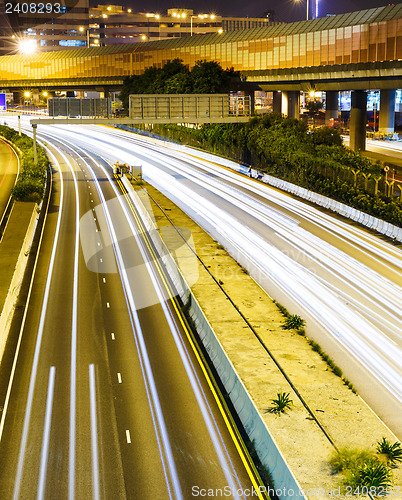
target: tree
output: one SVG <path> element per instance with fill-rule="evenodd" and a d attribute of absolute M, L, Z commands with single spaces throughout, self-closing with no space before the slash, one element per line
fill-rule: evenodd
<path fill-rule="evenodd" d="M 318 101 L 309 101 L 308 103 L 307 101 L 306 107 L 308 110 L 308 114 L 313 117 L 313 126 L 315 126 L 315 118 L 319 111 L 322 107 L 322 103 Z"/>
<path fill-rule="evenodd" d="M 224 71 L 217 61 L 207 61 L 197 61 L 190 74 L 192 79 L 193 93 L 215 93 L 224 92 L 229 91 L 230 81 L 232 74 L 229 70 Z"/>
<path fill-rule="evenodd" d="M 183 72 L 176 74 L 165 81 L 164 90 L 166 94 L 182 94 L 191 93 L 192 89 L 192 82 L 189 73 Z"/>
<path fill-rule="evenodd" d="M 239 73 L 234 71 L 233 68 L 224 71 L 217 61 L 197 61 L 191 72 L 181 59 L 176 58 L 172 60 L 167 61 L 161 69 L 154 66 L 146 69 L 143 74 L 130 76 L 124 79 L 122 90 L 119 96 L 125 109 L 129 109 L 129 94 L 166 94 L 209 93 L 228 92 L 234 82 L 240 82 Z"/>

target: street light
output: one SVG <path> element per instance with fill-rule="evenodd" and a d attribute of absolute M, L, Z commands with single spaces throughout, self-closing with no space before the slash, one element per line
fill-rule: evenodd
<path fill-rule="evenodd" d="M 85 32 L 87 40 L 87 47 L 90 47 L 90 32 L 89 27 L 87 30 L 85 27 L 81 26 L 79 28 L 80 33 L 81 32 Z"/>
<path fill-rule="evenodd" d="M 197 15 L 194 15 L 190 16 L 190 36 L 194 35 L 193 34 L 193 21 L 192 23 L 193 18 L 195 18 L 204 19 L 209 17 L 212 20 L 214 20 L 216 16 L 213 14 L 210 15 L 206 14 L 201 14 Z M 221 33 L 220 30 L 219 33 Z M 223 30 L 222 31 L 223 33 Z"/>
<path fill-rule="evenodd" d="M 318 18 L 319 15 L 318 10 L 319 0 L 311 0 L 313 7 L 312 19 L 314 19 Z M 306 20 L 309 20 L 309 14 L 310 4 L 310 0 L 306 0 Z M 300 2 L 302 0 L 295 0 L 296 2 Z"/>
<path fill-rule="evenodd" d="M 35 39 L 31 39 L 27 38 L 23 39 L 18 42 L 18 46 L 19 52 L 25 55 L 30 55 L 36 52 L 37 47 Z"/>
<path fill-rule="evenodd" d="M 309 20 L 309 0 L 307 0 L 306 3 L 306 20 Z M 301 0 L 295 0 L 298 4 Z"/>

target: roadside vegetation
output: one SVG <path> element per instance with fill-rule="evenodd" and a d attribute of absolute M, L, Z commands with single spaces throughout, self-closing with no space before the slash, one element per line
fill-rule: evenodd
<path fill-rule="evenodd" d="M 290 394 L 288 393 L 283 392 L 281 393 L 277 393 L 277 398 L 271 400 L 272 406 L 264 411 L 267 413 L 274 413 L 278 415 L 282 413 L 286 413 L 286 410 L 290 410 L 293 406 L 293 402 L 290 398 Z"/>
<path fill-rule="evenodd" d="M 355 495 L 360 495 L 385 496 L 392 494 L 393 476 L 392 469 L 396 467 L 396 462 L 402 461 L 402 450 L 400 442 L 390 443 L 384 436 L 382 440 L 377 442 L 377 453 L 370 450 L 360 450 L 343 448 L 333 454 L 330 463 L 334 472 L 342 474 L 342 484 L 344 491 L 348 496 Z"/>
<path fill-rule="evenodd" d="M 302 121 L 271 113 L 262 116 L 251 118 L 248 123 L 232 124 L 210 124 L 195 128 L 173 125 L 158 125 L 153 127 L 153 132 L 165 138 L 181 143 L 206 150 L 252 166 L 263 172 L 286 180 L 334 199 L 398 226 L 402 228 L 402 200 L 390 194 L 380 166 L 358 152 L 354 152 L 343 146 L 341 137 L 338 131 L 327 127 L 318 128 L 311 132 Z"/>
<path fill-rule="evenodd" d="M 17 131 L 9 127 L 0 125 L 0 135 L 15 146 L 20 153 L 21 164 L 20 173 L 16 183 L 12 190 L 12 195 L 15 200 L 20 201 L 26 201 L 40 203 L 44 195 L 46 180 L 46 172 L 48 164 L 48 160 L 43 149 L 39 145 L 37 149 L 38 159 L 38 164 L 34 166 L 33 140 L 23 133 L 20 137 Z"/>
<path fill-rule="evenodd" d="M 122 90 L 119 96 L 123 104 L 124 108 L 128 111 L 129 105 L 129 94 L 196 94 L 229 92 L 232 87 L 235 88 L 234 82 L 239 83 L 240 79 L 239 74 L 232 69 L 234 68 L 224 70 L 216 61 L 197 61 L 195 65 L 191 70 L 179 59 L 174 59 L 165 63 L 163 67 L 159 68 L 155 66 L 147 69 L 140 75 L 129 76 L 124 79 Z"/>
<path fill-rule="evenodd" d="M 305 325 L 305 320 L 299 316 L 290 314 L 286 308 L 275 300 L 273 300 L 279 310 L 285 318 L 283 329 L 289 330 L 293 330 L 300 335 L 305 337 L 313 351 L 317 352 L 327 364 L 334 374 L 342 379 L 343 383 L 355 394 L 358 394 L 352 383 L 347 378 L 343 377 L 342 369 L 331 359 L 329 355 L 324 352 L 319 344 L 306 336 Z"/>

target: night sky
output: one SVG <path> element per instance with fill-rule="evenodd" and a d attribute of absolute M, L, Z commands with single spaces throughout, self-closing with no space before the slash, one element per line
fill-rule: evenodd
<path fill-rule="evenodd" d="M 202 13 L 214 13 L 228 17 L 259 17 L 267 10 L 274 10 L 278 17 L 278 20 L 287 22 L 303 20 L 306 14 L 306 0 L 298 0 L 297 4 L 294 0 L 203 0 L 199 2 L 192 0 L 148 0 L 144 3 L 139 0 L 115 0 L 113 3 L 126 6 L 132 8 L 134 12 L 153 12 L 164 14 L 168 8 L 186 8 L 193 9 L 195 14 Z M 390 1 L 378 0 L 319 0 L 319 9 L 320 17 L 330 14 L 336 14 L 366 9 L 388 5 Z M 106 4 L 105 0 L 91 0 L 91 4 Z"/>

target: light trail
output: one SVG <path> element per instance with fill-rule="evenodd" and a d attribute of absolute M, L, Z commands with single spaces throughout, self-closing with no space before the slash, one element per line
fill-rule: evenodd
<path fill-rule="evenodd" d="M 122 210 L 140 249 L 148 272 L 167 320 L 181 358 L 188 376 L 209 433 L 230 489 L 234 492 L 241 491 L 241 486 L 233 465 L 229 467 L 227 460 L 231 461 L 213 416 L 200 385 L 198 378 L 195 374 L 195 370 L 189 358 L 188 352 L 184 349 L 176 323 L 165 301 L 165 296 L 154 270 L 149 261 L 144 244 L 139 236 L 120 194 L 103 165 L 98 165 L 113 188 Z M 148 359 L 145 345 L 142 338 L 142 330 L 136 319 L 137 315 L 133 296 L 131 292 L 131 287 L 136 285 L 131 284 L 124 265 L 118 241 L 107 205 L 97 178 L 92 168 L 78 152 L 78 147 L 74 146 L 75 151 L 86 165 L 91 174 L 102 203 L 118 259 L 120 272 L 123 273 L 122 279 L 129 288 L 127 292 L 134 317 L 135 330 L 137 335 L 141 332 L 139 342 L 141 349 L 142 358 Z M 147 371 L 147 379 L 152 376 L 152 370 L 147 361 L 145 365 L 151 372 Z M 238 482 L 236 486 L 233 480 L 234 476 Z M 81 151 L 85 154 L 89 153 Z"/>
<path fill-rule="evenodd" d="M 61 221 L 61 217 L 63 212 L 63 181 L 61 168 L 55 156 L 47 149 L 48 154 L 50 155 L 54 164 L 55 164 L 60 176 L 60 198 L 59 209 L 54 240 L 46 283 L 45 292 L 42 307 L 37 337 L 31 374 L 27 401 L 24 419 L 23 433 L 21 440 L 16 477 L 13 498 L 15 500 L 19 500 L 23 468 L 25 458 L 29 427 L 32 408 L 33 398 L 37 375 L 42 338 L 43 338 L 44 326 L 47 309 L 51 282 L 52 280 L 55 257 L 59 239 Z"/>
<path fill-rule="evenodd" d="M 47 401 L 45 417 L 45 421 L 44 432 L 43 436 L 41 457 L 39 477 L 39 484 L 38 489 L 37 500 L 43 500 L 45 496 L 46 476 L 48 460 L 49 444 L 51 424 L 54 391 L 55 377 L 55 373 L 56 369 L 55 366 L 51 366 L 49 373 L 49 379 Z"/>
<path fill-rule="evenodd" d="M 98 442 L 97 435 L 98 431 L 97 426 L 97 418 L 96 395 L 95 372 L 95 367 L 92 363 L 89 367 L 89 378 L 90 400 L 91 431 L 92 466 L 93 499 L 94 500 L 100 500 L 99 472 Z"/>
<path fill-rule="evenodd" d="M 232 252 L 242 265 L 250 270 L 259 283 L 274 297 L 276 293 L 286 300 L 313 325 L 317 323 L 348 352 L 352 353 L 358 363 L 369 367 L 372 374 L 392 393 L 400 400 L 402 395 L 401 371 L 398 362 L 401 358 L 400 335 L 402 291 L 400 273 L 402 254 L 399 249 L 362 230 L 278 191 L 226 170 L 202 158 L 210 155 L 192 151 L 188 154 L 174 151 L 174 145 L 163 148 L 143 139 L 138 140 L 127 134 L 116 132 L 105 133 L 103 129 L 86 127 L 84 140 L 87 146 L 95 151 L 102 149 L 111 162 L 118 160 L 133 164 L 142 163 L 144 177 L 191 214 Z M 322 241 L 300 226 L 298 219 L 308 221 L 329 237 L 336 238 L 336 244 Z M 62 130 L 71 137 L 77 137 L 70 126 Z M 182 177 L 184 182 L 177 182 L 177 176 Z M 269 207 L 267 203 L 274 203 L 275 207 Z M 344 243 L 349 255 L 342 248 Z"/>

